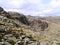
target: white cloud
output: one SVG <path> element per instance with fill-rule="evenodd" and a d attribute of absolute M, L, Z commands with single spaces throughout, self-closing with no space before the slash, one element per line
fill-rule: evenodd
<path fill-rule="evenodd" d="M 54 9 L 45 9 L 47 10 L 43 10 L 42 13 L 48 13 L 52 11 Z"/>
<path fill-rule="evenodd" d="M 5 9 L 5 11 L 12 11 L 19 12 L 19 10 L 15 9 Z"/>
<path fill-rule="evenodd" d="M 10 5 L 16 8 L 20 8 L 21 7 L 25 4 L 29 4 L 30 2 L 30 4 L 41 5 L 41 0 L 7 0 L 8 5 Z"/>
<path fill-rule="evenodd" d="M 59 7 L 60 5 L 60 0 L 52 0 L 50 3 L 50 4 L 52 7 L 53 8 Z"/>
<path fill-rule="evenodd" d="M 47 15 L 40 15 L 38 16 L 44 17 Z"/>
<path fill-rule="evenodd" d="M 2 1 L 3 0 L 0 0 L 0 5 Z"/>
<path fill-rule="evenodd" d="M 34 3 L 34 4 L 39 3 L 41 3 L 41 0 L 27 0 L 27 2 Z"/>
<path fill-rule="evenodd" d="M 16 1 L 13 0 L 9 2 L 10 5 L 17 6 L 17 7 L 21 5 L 20 4 L 19 1 L 14 0 Z"/>
<path fill-rule="evenodd" d="M 11 5 L 11 6 L 19 8 L 20 7 L 25 3 L 27 2 L 23 0 L 7 0 L 9 5 Z"/>
<path fill-rule="evenodd" d="M 43 0 L 0 0 L 0 3 L 2 3 L 3 4 L 2 6 L 4 7 L 5 6 L 5 10 L 9 11 L 10 10 L 11 11 L 21 12 L 25 14 L 28 14 L 28 15 L 33 15 L 33 16 L 35 15 L 36 17 L 37 15 L 44 16 L 47 14 L 49 15 L 51 13 L 52 14 L 52 13 L 56 13 L 58 10 L 57 9 L 58 7 L 60 7 L 60 0 L 50 0 L 50 2 L 49 3 L 46 3 L 47 4 L 43 3 Z M 45 1 L 44 2 L 47 2 L 47 0 Z M 2 2 L 1 1 L 4 1 L 4 3 Z M 4 3 L 6 3 L 4 4 Z M 55 11 L 57 11 L 55 12 Z M 7 9 L 8 8 L 8 9 Z M 59 9 L 60 9 L 60 8 Z"/>

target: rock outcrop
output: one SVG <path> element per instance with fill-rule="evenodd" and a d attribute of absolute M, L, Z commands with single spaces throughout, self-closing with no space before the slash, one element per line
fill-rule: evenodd
<path fill-rule="evenodd" d="M 18 45 L 19 44 L 19 45 L 22 45 L 23 44 L 23 45 L 39 45 L 39 40 L 36 38 L 37 36 L 36 36 L 37 34 L 35 35 L 35 33 L 43 31 L 44 33 L 45 29 L 47 29 L 49 25 L 48 24 L 46 21 L 42 21 L 41 19 L 35 19 L 35 17 L 34 18 L 28 18 L 28 16 L 25 16 L 25 15 L 17 12 L 7 12 L 2 7 L 0 7 L 0 34 L 2 35 L 0 36 L 0 41 L 2 41 L 1 39 L 3 39 L 8 42 L 14 45 L 15 44 L 15 45 Z M 23 29 L 24 32 L 20 33 L 21 31 L 20 30 Z M 7 39 L 4 38 L 7 37 Z M 29 35 L 28 37 L 27 35 Z M 32 35 L 34 35 L 32 36 Z M 26 30 L 27 30 L 27 31 Z M 7 35 L 7 36 L 6 36 Z M 19 43 L 18 42 L 19 42 Z M 18 43 L 18 44 L 17 43 Z"/>
<path fill-rule="evenodd" d="M 29 24 L 27 17 L 25 15 L 17 13 L 18 12 L 8 12 L 8 14 L 9 14 L 11 19 L 16 19 L 20 21 L 22 23 L 26 25 L 30 25 Z"/>
<path fill-rule="evenodd" d="M 40 29 L 40 30 L 43 30 L 43 31 L 48 28 L 48 23 L 47 22 L 42 22 L 41 20 L 38 19 L 38 20 L 34 19 L 34 18 L 32 18 L 33 21 L 30 20 L 29 22 L 28 18 L 24 14 L 21 14 L 17 12 L 7 12 L 2 7 L 0 7 L 0 12 L 1 14 L 0 15 L 6 17 L 7 18 L 7 20 L 11 19 L 11 20 L 14 20 L 11 22 L 12 23 L 14 22 L 14 25 L 16 25 L 18 27 L 18 26 L 21 26 L 21 23 L 28 26 L 31 26 L 31 28 L 34 28 L 36 31 L 38 27 L 38 31 Z M 19 21 L 17 22 L 17 21 Z M 18 22 L 20 22 L 18 23 Z"/>

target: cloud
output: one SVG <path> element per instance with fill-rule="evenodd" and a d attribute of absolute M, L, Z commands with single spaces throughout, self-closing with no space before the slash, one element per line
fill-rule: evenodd
<path fill-rule="evenodd" d="M 5 10 L 10 11 L 15 11 L 29 15 L 38 16 L 49 16 L 52 15 L 50 16 L 54 15 L 52 16 L 56 15 L 60 15 L 60 0 L 47 0 L 49 1 L 45 0 L 0 0 L 0 4 Z"/>
<path fill-rule="evenodd" d="M 25 2 L 24 0 L 8 0 L 8 4 L 10 5 L 18 8 L 22 6 Z"/>
<path fill-rule="evenodd" d="M 43 10 L 42 13 L 48 13 L 52 11 L 54 9 L 45 9 L 47 10 Z"/>
<path fill-rule="evenodd" d="M 39 3 L 40 5 L 41 1 L 42 0 L 27 0 L 27 2 L 35 4 Z"/>
<path fill-rule="evenodd" d="M 15 9 L 6 9 L 4 10 L 8 12 L 9 11 L 19 12 L 19 10 Z"/>
<path fill-rule="evenodd" d="M 14 0 L 11 1 L 7 4 L 9 4 L 15 7 L 18 7 L 22 5 L 22 3 L 21 3 L 17 0 L 14 1 Z"/>
<path fill-rule="evenodd" d="M 50 4 L 53 8 L 60 7 L 60 0 L 52 0 L 50 3 Z"/>
<path fill-rule="evenodd" d="M 1 2 L 1 0 L 0 0 L 0 4 Z"/>

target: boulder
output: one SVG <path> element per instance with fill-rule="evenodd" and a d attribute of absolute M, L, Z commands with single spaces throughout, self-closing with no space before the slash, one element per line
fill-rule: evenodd
<path fill-rule="evenodd" d="M 22 23 L 26 25 L 29 25 L 29 21 L 28 21 L 27 17 L 22 14 L 15 12 L 9 12 L 7 13 L 11 16 L 8 16 L 12 19 L 16 19 L 20 21 Z"/>
<path fill-rule="evenodd" d="M 0 12 L 4 11 L 4 10 L 1 6 L 0 8 Z"/>
<path fill-rule="evenodd" d="M 46 22 L 42 22 L 40 25 L 42 31 L 44 31 L 47 27 L 48 29 L 48 23 Z"/>
<path fill-rule="evenodd" d="M 44 21 L 40 20 L 33 20 L 30 25 L 31 25 L 31 28 L 34 28 L 33 31 L 40 31 L 38 32 L 43 31 L 48 28 L 48 23 Z"/>

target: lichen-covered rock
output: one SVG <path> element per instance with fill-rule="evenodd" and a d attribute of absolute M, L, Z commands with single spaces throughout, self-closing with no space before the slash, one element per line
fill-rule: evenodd
<path fill-rule="evenodd" d="M 29 24 L 27 17 L 22 14 L 15 12 L 8 12 L 8 13 L 11 17 L 10 18 L 19 20 L 20 22 L 26 25 L 30 25 Z"/>
<path fill-rule="evenodd" d="M 48 28 L 48 23 L 44 21 L 38 20 L 33 20 L 30 25 L 31 25 L 31 28 L 35 28 L 33 30 L 38 32 L 39 30 L 39 32 L 42 31 L 43 31 Z"/>

